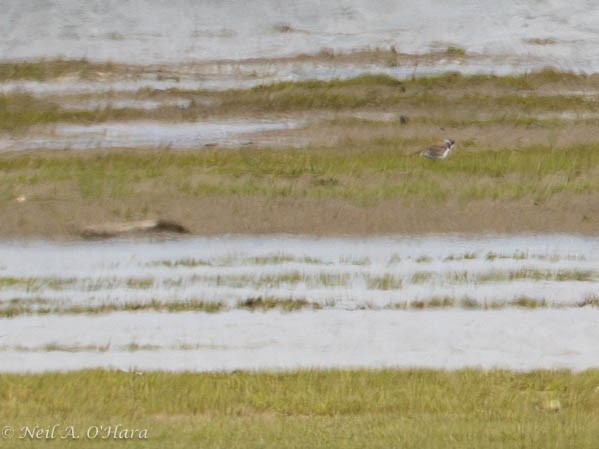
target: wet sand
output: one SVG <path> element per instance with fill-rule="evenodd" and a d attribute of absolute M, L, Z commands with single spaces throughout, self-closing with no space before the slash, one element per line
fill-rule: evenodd
<path fill-rule="evenodd" d="M 363 235 L 453 233 L 552 233 L 557 232 L 599 235 L 599 195 L 589 195 L 578 198 L 567 196 L 554 198 L 543 204 L 537 205 L 530 199 L 499 202 L 488 200 L 475 201 L 465 205 L 454 202 L 422 205 L 412 201 L 389 200 L 372 207 L 358 207 L 342 200 L 330 199 L 239 197 L 216 197 L 176 200 L 155 198 L 149 195 L 130 200 L 91 200 L 63 201 L 55 200 L 0 203 L 0 236 L 5 239 L 22 238 L 79 239 L 83 228 L 115 220 L 115 211 L 131 211 L 135 214 L 172 220 L 186 227 L 192 235 L 247 234 L 261 234 L 284 233 L 302 235 Z"/>

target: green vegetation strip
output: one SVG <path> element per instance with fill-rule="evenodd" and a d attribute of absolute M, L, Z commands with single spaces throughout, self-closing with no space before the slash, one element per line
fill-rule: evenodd
<path fill-rule="evenodd" d="M 33 125 L 59 122 L 96 123 L 111 120 L 136 120 L 189 121 L 218 116 L 236 116 L 313 111 L 339 111 L 375 108 L 379 110 L 403 108 L 434 108 L 441 113 L 435 114 L 434 123 L 452 126 L 479 123 L 478 114 L 485 113 L 494 115 L 490 122 L 523 126 L 544 126 L 545 121 L 535 118 L 536 113 L 562 111 L 592 113 L 597 111 L 597 101 L 592 97 L 567 93 L 578 90 L 583 91 L 599 89 L 599 77 L 547 70 L 536 73 L 503 77 L 480 75 L 463 75 L 452 73 L 401 81 L 385 75 L 365 75 L 350 79 L 322 81 L 281 82 L 248 89 L 231 89 L 226 91 L 182 90 L 155 91 L 141 88 L 135 95 L 139 99 L 165 99 L 171 96 L 190 100 L 187 107 L 164 106 L 152 111 L 130 108 L 101 108 L 91 111 L 69 111 L 61 108 L 58 102 L 36 99 L 27 93 L 7 93 L 0 96 L 0 130 L 18 131 Z M 46 63 L 0 64 L 0 82 L 12 79 L 33 79 L 41 81 L 66 74 L 76 74 L 82 80 L 99 73 L 109 73 L 114 70 L 139 74 L 145 72 L 143 68 L 117 68 L 109 64 L 93 64 L 83 61 L 55 61 Z M 549 95 L 538 90 L 547 86 L 554 88 L 555 94 Z M 555 126 L 557 122 L 553 119 L 548 122 L 550 126 Z M 524 112 L 533 117 L 521 117 Z"/>
<path fill-rule="evenodd" d="M 0 94 L 0 131 L 23 133 L 30 127 L 34 125 L 55 124 L 61 122 L 86 124 L 101 123 L 109 121 L 128 121 L 145 119 L 150 120 L 163 120 L 176 121 L 197 119 L 197 115 L 194 111 L 170 106 L 164 107 L 157 110 L 149 110 L 129 108 L 98 108 L 94 110 L 84 110 L 74 111 L 61 108 L 57 102 L 36 98 L 28 93 L 20 93 Z"/>
<path fill-rule="evenodd" d="M 306 371 L 283 373 L 253 373 L 243 372 L 207 374 L 97 371 L 34 375 L 0 375 L 0 421 L 15 430 L 14 438 L 0 438 L 0 448 L 88 448 L 121 447 L 182 449 L 191 447 L 212 448 L 323 448 L 514 449 L 562 448 L 595 449 L 599 433 L 599 370 L 576 373 L 561 371 L 537 371 L 526 373 L 499 371 L 360 370 Z M 90 439 L 86 433 L 100 426 L 130 430 L 131 441 L 111 437 Z M 24 426 L 50 430 L 55 425 L 55 438 L 21 438 Z M 81 439 L 68 439 L 69 426 Z"/>
<path fill-rule="evenodd" d="M 208 150 L 195 152 L 147 151 L 114 152 L 21 154 L 0 157 L 0 172 L 4 173 L 0 189 L 0 201 L 12 200 L 24 190 L 38 192 L 43 199 L 53 195 L 59 182 L 61 197 L 75 199 L 113 199 L 136 198 L 151 189 L 153 198 L 194 198 L 210 196 L 246 196 L 324 199 L 329 198 L 343 199 L 359 206 L 371 206 L 388 199 L 405 198 L 438 202 L 452 199 L 461 202 L 485 199 L 511 200 L 529 197 L 539 204 L 556 195 L 599 192 L 599 144 L 578 145 L 557 149 L 539 145 L 515 150 L 479 148 L 463 152 L 457 157 L 436 163 L 409 153 L 410 144 L 400 138 L 396 138 L 332 147 L 311 147 L 304 149 L 256 149 Z"/>
<path fill-rule="evenodd" d="M 57 78 L 66 75 L 77 75 L 82 78 L 92 78 L 100 72 L 109 73 L 117 70 L 117 66 L 111 63 L 93 63 L 84 59 L 80 60 L 62 60 L 42 60 L 36 61 L 6 62 L 0 63 L 0 82 L 12 80 L 27 80 L 44 81 Z"/>

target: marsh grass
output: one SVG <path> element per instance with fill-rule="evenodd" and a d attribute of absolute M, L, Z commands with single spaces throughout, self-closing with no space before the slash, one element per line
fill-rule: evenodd
<path fill-rule="evenodd" d="M 362 257 L 343 256 L 339 258 L 339 263 L 343 265 L 363 266 L 367 266 L 371 264 L 371 262 L 370 258 L 365 256 L 363 257 Z"/>
<path fill-rule="evenodd" d="M 150 278 L 129 278 L 126 282 L 127 288 L 137 290 L 141 289 L 146 290 L 152 288 L 154 285 L 154 279 Z"/>
<path fill-rule="evenodd" d="M 52 125 L 58 123 L 72 123 L 87 124 L 100 123 L 108 121 L 127 121 L 145 119 L 179 120 L 192 118 L 185 114 L 185 108 L 166 107 L 156 111 L 130 108 L 106 108 L 91 110 L 74 110 L 62 109 L 58 103 L 50 100 L 35 97 L 27 93 L 0 93 L 0 130 L 18 134 L 27 132 L 29 128 L 35 125 Z"/>
<path fill-rule="evenodd" d="M 0 130 L 4 130 L 13 131 L 37 124 L 48 122 L 56 122 L 64 119 L 65 114 L 61 113 L 57 105 L 47 101 L 35 99 L 30 95 L 23 93 L 18 93 L 14 94 L 0 94 Z"/>
<path fill-rule="evenodd" d="M 563 282 L 568 281 L 587 282 L 596 281 L 598 273 L 588 270 L 545 270 L 530 268 L 521 268 L 523 269 L 508 271 L 493 271 L 473 276 L 475 282 L 479 282 L 483 283 L 490 282 L 505 282 L 521 280 L 548 281 L 552 281 Z"/>
<path fill-rule="evenodd" d="M 446 297 L 438 298 L 440 297 L 435 297 L 428 301 L 426 305 L 431 308 L 435 308 L 452 307 L 456 304 L 456 299 L 450 297 Z"/>
<path fill-rule="evenodd" d="M 37 292 L 48 289 L 48 290 L 61 291 L 76 284 L 77 278 L 39 277 L 0 277 L 0 290 L 10 288 L 15 288 L 29 292 Z"/>
<path fill-rule="evenodd" d="M 144 441 L 85 440 L 46 440 L 44 447 L 98 448 L 131 445 L 140 448 L 188 448 L 200 444 L 206 448 L 277 448 L 284 447 L 321 448 L 362 448 L 417 447 L 427 449 L 446 447 L 465 449 L 567 448 L 594 449 L 599 421 L 598 370 L 575 373 L 564 371 L 538 371 L 519 373 L 506 371 L 356 370 L 303 371 L 276 373 L 205 373 L 207 374 L 97 371 L 0 376 L 0 395 L 3 399 L 0 418 L 4 424 L 18 428 L 25 425 L 53 425 L 57 420 L 82 430 L 92 425 L 120 424 L 129 428 L 148 428 L 148 439 Z M 19 447 L 33 447 L 40 442 L 19 440 Z M 1 439 L 0 447 L 15 447 L 15 441 Z M 545 406 L 559 402 L 559 407 Z"/>
<path fill-rule="evenodd" d="M 110 63 L 93 63 L 84 59 L 78 60 L 59 60 L 48 60 L 13 62 L 4 62 L 0 63 L 0 82 L 4 82 L 10 80 L 26 80 L 45 81 L 67 75 L 75 75 L 81 79 L 95 78 L 98 73 L 111 73 L 118 69 L 117 65 Z"/>
<path fill-rule="evenodd" d="M 403 280 L 401 277 L 395 276 L 391 274 L 386 274 L 381 276 L 370 276 L 366 278 L 367 282 L 367 288 L 377 290 L 394 290 L 401 289 L 403 285 Z"/>
<path fill-rule="evenodd" d="M 292 312 L 303 310 L 313 310 L 347 308 L 347 303 L 339 304 L 337 300 L 331 298 L 324 301 L 311 301 L 307 299 L 268 295 L 252 296 L 239 300 L 233 304 L 220 301 L 184 300 L 161 301 L 156 299 L 148 301 L 133 301 L 121 303 L 103 303 L 92 305 L 73 304 L 57 302 L 47 298 L 15 298 L 0 304 L 0 318 L 12 318 L 25 315 L 40 316 L 55 314 L 70 315 L 92 315 L 125 312 L 157 311 L 170 313 L 189 312 L 219 313 L 234 310 L 262 311 L 277 310 Z M 522 296 L 501 300 L 476 299 L 471 297 L 437 296 L 425 299 L 405 296 L 386 304 L 369 301 L 355 302 L 355 310 L 420 310 L 457 307 L 462 309 L 495 310 L 514 307 L 525 308 L 548 308 L 563 309 L 571 307 L 599 307 L 599 300 L 596 295 L 589 295 L 577 303 L 570 304 L 550 303 L 544 298 Z M 391 276 L 367 279 L 367 288 L 371 290 L 392 290 L 401 288 L 404 280 Z"/>
<path fill-rule="evenodd" d="M 595 75 L 581 75 L 573 72 L 554 70 L 556 69 L 548 68 L 543 70 L 526 73 L 501 76 L 489 74 L 464 75 L 456 72 L 445 73 L 433 76 L 427 76 L 415 78 L 410 82 L 426 87 L 477 87 L 482 86 L 486 88 L 497 86 L 504 88 L 508 91 L 521 90 L 532 90 L 537 89 L 543 86 L 552 85 L 563 83 L 570 85 L 595 86 L 599 84 L 599 78 Z"/>
<path fill-rule="evenodd" d="M 220 106 L 215 109 L 222 113 L 243 110 L 256 112 L 265 110 L 285 112 L 320 109 L 337 110 L 373 107 L 383 108 L 395 106 L 445 106 L 487 109 L 490 103 L 496 108 L 515 108 L 521 113 L 525 111 L 579 109 L 596 110 L 596 102 L 583 96 L 535 94 L 542 86 L 562 84 L 587 88 L 599 86 L 599 78 L 549 70 L 527 74 L 510 76 L 476 75 L 462 75 L 458 73 L 449 73 L 406 80 L 400 80 L 384 75 L 363 75 L 355 78 L 320 81 L 279 82 L 246 90 L 233 90 L 216 95 Z M 451 92 L 462 88 L 474 93 L 457 97 Z M 449 47 L 448 54 L 462 55 L 462 49 Z M 515 92 L 526 92 L 525 96 Z M 187 95 L 193 92 L 179 92 Z"/>
<path fill-rule="evenodd" d="M 513 301 L 513 305 L 523 308 L 537 308 L 546 306 L 546 302 L 544 299 L 540 299 L 540 300 L 524 296 L 522 296 L 517 298 L 517 299 Z"/>
<path fill-rule="evenodd" d="M 424 284 L 429 282 L 435 277 L 435 273 L 427 271 L 418 271 L 410 276 L 409 281 L 412 284 Z"/>
<path fill-rule="evenodd" d="M 9 132 L 18 135 L 26 132 L 34 125 L 54 125 L 58 123 L 71 123 L 85 125 L 118 121 L 131 122 L 141 120 L 163 122 L 177 122 L 198 120 L 199 112 L 192 107 L 163 106 L 156 109 L 138 109 L 131 107 L 115 108 L 109 107 L 86 110 L 76 110 L 61 108 L 57 102 L 41 98 L 37 98 L 25 93 L 11 93 L 7 94 L 0 94 L 0 130 Z"/>
<path fill-rule="evenodd" d="M 188 258 L 183 259 L 175 260 L 166 260 L 156 261 L 148 263 L 148 266 L 164 266 L 169 268 L 184 267 L 193 267 L 212 266 L 211 262 L 202 259 Z"/>
<path fill-rule="evenodd" d="M 156 311 L 174 312 L 193 311 L 199 312 L 214 313 L 222 311 L 226 309 L 226 305 L 222 302 L 198 300 L 181 300 L 165 301 L 153 300 L 141 302 L 108 303 L 93 305 L 88 305 L 61 303 L 42 298 L 37 298 L 33 300 L 16 298 L 10 301 L 0 308 L 0 317 L 7 318 L 12 318 L 17 316 L 28 315 L 70 314 L 75 315 L 85 314 L 89 315 L 119 312 Z"/>
<path fill-rule="evenodd" d="M 135 95 L 140 98 L 149 97 L 166 99 L 172 97 L 189 99 L 189 105 L 179 107 L 166 104 L 153 110 L 129 108 L 103 108 L 75 111 L 61 108 L 59 99 L 55 102 L 34 98 L 25 93 L 8 93 L 0 96 L 0 129 L 13 132 L 22 131 L 34 125 L 63 122 L 92 123 L 111 121 L 151 120 L 172 122 L 201 120 L 210 117 L 230 117 L 298 113 L 308 111 L 338 111 L 363 109 L 432 108 L 447 111 L 443 119 L 435 117 L 435 124 L 450 126 L 477 124 L 472 112 L 493 111 L 493 117 L 488 123 L 513 124 L 519 126 L 555 126 L 555 121 L 546 121 L 533 117 L 522 117 L 523 112 L 529 114 L 560 111 L 591 112 L 598 110 L 594 99 L 578 95 L 559 94 L 551 95 L 536 92 L 540 87 L 556 84 L 581 88 L 599 88 L 599 78 L 547 70 L 530 74 L 501 77 L 481 75 L 463 75 L 451 73 L 408 80 L 399 80 L 385 75 L 369 74 L 354 78 L 325 81 L 312 80 L 295 82 L 282 82 L 245 89 L 234 89 L 226 91 L 185 91 L 174 89 L 164 92 L 155 92 L 142 89 Z M 83 79 L 102 73 L 118 72 L 140 74 L 147 69 L 116 66 L 109 64 L 93 64 L 86 61 L 49 61 L 36 63 L 0 64 L 0 82 L 12 79 L 27 79 L 46 80 L 66 74 L 74 74 Z M 472 111 L 458 119 L 451 111 Z M 457 55 L 462 49 L 450 48 L 448 52 Z M 455 96 L 455 90 L 464 90 L 463 95 Z"/>
<path fill-rule="evenodd" d="M 283 254 L 272 254 L 274 255 L 260 256 L 247 259 L 243 262 L 247 264 L 260 265 L 275 265 L 294 262 L 298 260 L 294 257 L 289 255 Z"/>
<path fill-rule="evenodd" d="M 79 315 L 83 314 L 92 315 L 119 312 L 161 311 L 170 313 L 187 312 L 194 312 L 217 313 L 237 309 L 255 311 L 263 311 L 276 309 L 288 312 L 311 308 L 316 309 L 323 308 L 320 304 L 301 299 L 261 296 L 257 296 L 241 300 L 231 306 L 219 301 L 189 300 L 182 300 L 162 301 L 154 299 L 149 301 L 133 301 L 121 303 L 103 303 L 94 305 L 72 304 L 58 302 L 43 298 L 15 298 L 0 305 L 0 318 L 12 318 L 25 315 L 41 315 L 62 314 Z"/>
<path fill-rule="evenodd" d="M 498 253 L 490 251 L 485 256 L 485 261 L 492 261 L 498 259 L 506 259 L 521 260 L 525 260 L 529 258 L 528 252 L 517 251 L 511 254 Z M 533 257 L 542 260 L 544 258 L 537 257 Z"/>
<path fill-rule="evenodd" d="M 468 310 L 499 310 L 509 308 L 525 308 L 530 309 L 551 307 L 554 308 L 564 308 L 569 306 L 556 305 L 548 303 L 545 298 L 535 298 L 524 296 L 520 296 L 513 299 L 499 300 L 480 300 L 467 296 L 460 297 L 445 296 L 441 297 L 434 297 L 425 300 L 421 299 L 415 299 L 391 303 L 382 308 L 386 310 L 425 310 L 455 307 Z M 575 306 L 579 307 L 590 306 L 595 307 L 599 305 L 591 296 Z"/>
<path fill-rule="evenodd" d="M 464 260 L 473 260 L 477 258 L 478 257 L 476 253 L 470 252 L 466 252 L 468 253 L 461 254 L 455 255 L 457 254 L 450 254 L 450 255 L 443 258 L 443 262 L 461 261 Z"/>
<path fill-rule="evenodd" d="M 393 146 L 401 146 L 401 139 L 364 146 L 331 148 L 314 147 L 299 151 L 292 149 L 250 149 L 223 151 L 181 152 L 158 151 L 144 152 L 121 152 L 81 154 L 26 154 L 0 158 L 0 169 L 4 174 L 4 189 L 15 192 L 31 189 L 45 191 L 57 183 L 62 183 L 66 195 L 70 191 L 83 199 L 114 199 L 135 198 L 150 182 L 155 195 L 196 197 L 211 196 L 253 196 L 303 198 L 339 198 L 360 206 L 370 206 L 392 198 L 420 199 L 436 202 L 452 199 L 462 202 L 476 201 L 481 199 L 510 200 L 529 197 L 537 201 L 546 201 L 556 195 L 599 192 L 599 152 L 594 145 L 582 145 L 556 150 L 535 146 L 520 150 L 479 150 L 438 164 L 394 150 Z M 342 181 L 335 185 L 325 186 L 304 182 L 324 175 L 336 177 Z"/>
<path fill-rule="evenodd" d="M 581 307 L 589 306 L 593 306 L 595 307 L 599 306 L 599 295 L 589 295 L 585 297 L 585 298 L 582 302 L 578 304 Z"/>
<path fill-rule="evenodd" d="M 264 311 L 274 309 L 280 309 L 286 312 L 290 312 L 300 310 L 309 307 L 316 309 L 320 308 L 318 304 L 315 303 L 311 303 L 304 299 L 285 299 L 270 297 L 261 297 L 254 297 L 246 299 L 237 303 L 237 308 L 250 310 L 251 311 Z"/>
<path fill-rule="evenodd" d="M 47 290 L 60 292 L 69 291 L 91 292 L 118 288 L 123 287 L 134 290 L 147 290 L 154 287 L 156 280 L 149 277 L 127 277 L 123 278 L 113 277 L 85 278 L 33 277 L 0 277 L 0 291 L 4 289 L 12 289 L 29 293 L 35 293 Z"/>
<path fill-rule="evenodd" d="M 447 55 L 455 57 L 461 57 L 466 55 L 466 51 L 464 48 L 457 46 L 452 45 L 448 47 L 446 51 Z"/>

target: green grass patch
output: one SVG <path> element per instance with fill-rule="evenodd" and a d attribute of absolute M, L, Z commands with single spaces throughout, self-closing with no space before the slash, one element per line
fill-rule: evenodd
<path fill-rule="evenodd" d="M 39 190 L 45 198 L 53 198 L 57 183 L 61 183 L 63 193 L 84 199 L 112 199 L 135 198 L 150 185 L 153 197 L 166 198 L 193 198 L 209 196 L 256 196 L 290 198 L 338 198 L 360 206 L 371 206 L 388 199 L 399 198 L 437 202 L 455 199 L 461 202 L 477 201 L 482 199 L 511 200 L 529 197 L 541 203 L 556 195 L 599 192 L 599 147 L 593 144 L 557 149 L 535 146 L 518 150 L 504 149 L 498 150 L 480 149 L 475 152 L 464 152 L 457 157 L 436 163 L 400 150 L 406 145 L 400 138 L 338 147 L 312 147 L 304 149 L 250 149 L 221 151 L 183 152 L 158 151 L 102 152 L 59 154 L 23 154 L 0 157 L 0 169 L 3 173 L 3 187 L 8 193 L 32 189 Z M 334 177 L 340 181 L 333 185 L 322 185 L 316 182 L 306 182 L 323 176 Z M 12 200 L 11 196 L 3 196 L 0 200 Z"/>
<path fill-rule="evenodd" d="M 184 448 L 200 446 L 204 448 L 365 448 L 444 448 L 535 449 L 540 447 L 594 449 L 599 425 L 599 372 L 536 371 L 523 374 L 505 371 L 355 370 L 274 373 L 213 373 L 209 374 L 95 371 L 33 375 L 0 375 L 0 396 L 3 401 L 0 417 L 4 425 L 20 430 L 23 426 L 52 426 L 59 422 L 61 433 L 67 425 L 84 434 L 80 440 L 43 439 L 43 447 L 94 448 L 133 446 L 137 448 Z M 114 426 L 118 424 L 125 428 L 147 429 L 147 440 L 85 439 L 85 431 L 91 426 Z M 0 447 L 39 447 L 41 441 L 0 439 Z"/>
<path fill-rule="evenodd" d="M 155 110 L 141 110 L 129 108 L 107 108 L 92 110 L 79 110 L 75 111 L 63 109 L 57 103 L 47 100 L 38 98 L 26 93 L 0 94 L 0 130 L 15 133 L 23 133 L 29 128 L 36 125 L 51 125 L 64 122 L 69 123 L 89 124 L 113 121 L 148 119 L 171 120 L 184 119 L 189 116 L 185 113 L 185 108 L 176 108 L 172 107 Z"/>
<path fill-rule="evenodd" d="M 599 81 L 597 77 L 565 71 L 560 71 L 550 68 L 523 74 L 505 75 L 477 74 L 469 75 L 461 74 L 457 72 L 451 72 L 430 76 L 417 77 L 409 82 L 411 83 L 429 88 L 448 87 L 499 87 L 508 90 L 530 90 L 537 89 L 546 85 L 557 85 L 561 83 L 568 85 L 581 85 L 586 86 L 597 85 Z"/>
<path fill-rule="evenodd" d="M 508 89 L 510 83 L 527 85 L 526 81 L 500 81 L 496 78 L 486 79 L 461 75 L 442 75 L 437 77 L 428 77 L 413 81 L 401 81 L 385 76 L 366 76 L 348 80 L 285 82 L 262 86 L 247 90 L 233 90 L 209 95 L 216 101 L 213 107 L 214 112 L 225 113 L 290 112 L 312 110 L 328 110 L 337 111 L 363 108 L 434 107 L 447 110 L 451 119 L 451 111 L 458 108 L 474 111 L 502 110 L 504 116 L 508 110 L 511 118 L 516 110 L 520 114 L 547 111 L 596 111 L 596 102 L 592 99 L 584 96 L 563 94 L 549 95 L 538 94 L 534 89 L 538 86 L 530 86 L 523 95 Z M 451 89 L 464 89 L 464 94 L 460 96 L 452 95 Z M 496 92 L 485 92 L 485 87 L 496 89 Z M 194 93 L 185 91 L 178 94 L 189 95 Z M 520 125 L 529 126 L 530 122 L 521 122 Z M 468 93 L 476 88 L 476 93 Z"/>

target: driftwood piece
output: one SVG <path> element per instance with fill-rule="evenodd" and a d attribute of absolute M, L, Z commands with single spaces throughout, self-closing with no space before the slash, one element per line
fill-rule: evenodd
<path fill-rule="evenodd" d="M 160 219 L 158 220 L 148 220 L 114 223 L 107 223 L 89 226 L 81 230 L 80 234 L 83 238 L 90 239 L 99 239 L 115 237 L 123 235 L 132 235 L 163 232 L 176 233 L 180 234 L 189 232 L 185 227 L 173 221 Z"/>

